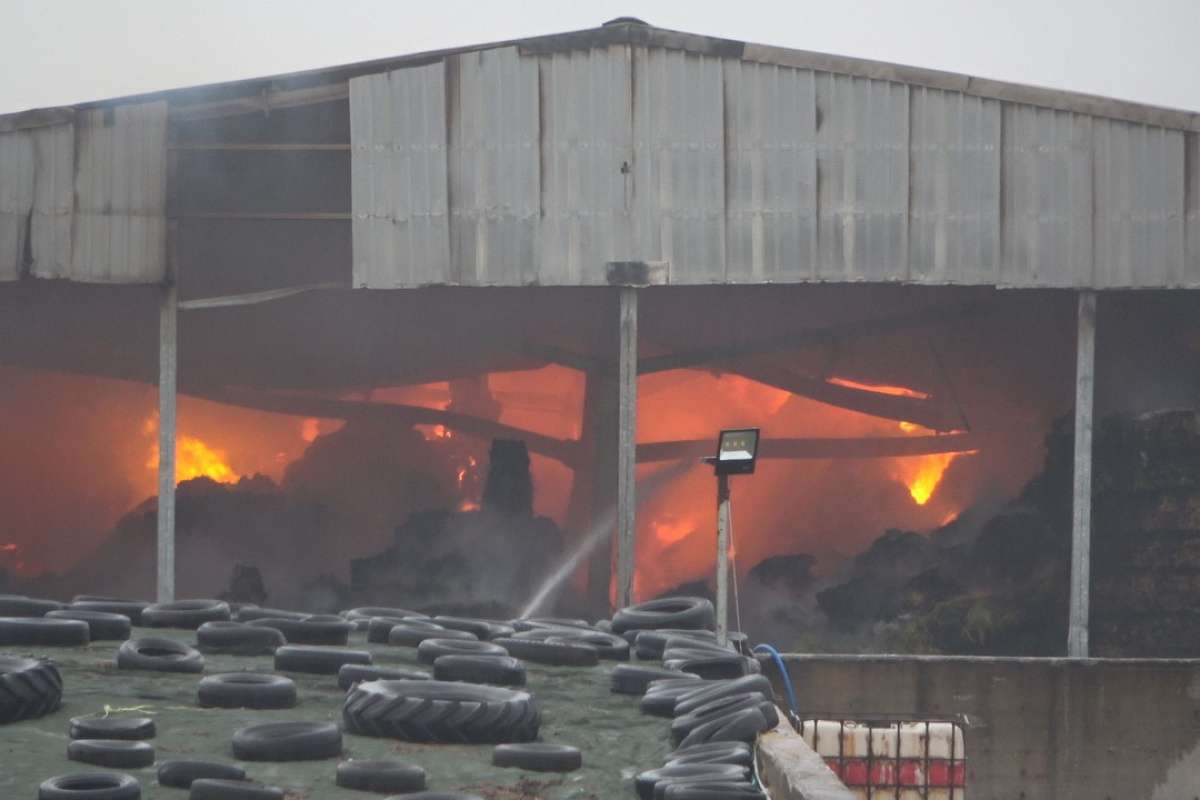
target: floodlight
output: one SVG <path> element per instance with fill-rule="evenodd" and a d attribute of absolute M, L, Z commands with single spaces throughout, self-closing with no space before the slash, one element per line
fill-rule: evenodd
<path fill-rule="evenodd" d="M 755 470 L 760 430 L 757 428 L 722 430 L 719 435 L 717 456 L 712 461 L 717 475 L 753 474 Z"/>

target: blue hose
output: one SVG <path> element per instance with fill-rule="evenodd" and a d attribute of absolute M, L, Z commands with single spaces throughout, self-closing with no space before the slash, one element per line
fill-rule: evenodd
<path fill-rule="evenodd" d="M 769 654 L 778 668 L 782 680 L 787 693 L 790 710 L 794 713 L 798 713 L 798 709 L 793 686 L 788 669 L 780 653 L 774 646 L 767 644 L 760 644 L 754 647 L 754 652 L 761 652 Z"/>

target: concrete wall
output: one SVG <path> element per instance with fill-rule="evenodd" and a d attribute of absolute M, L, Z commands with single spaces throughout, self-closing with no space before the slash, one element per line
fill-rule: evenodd
<path fill-rule="evenodd" d="M 965 717 L 969 796 L 974 800 L 1040 800 L 1107 799 L 1192 800 L 1200 797 L 1200 660 L 1090 660 L 892 656 L 787 655 L 786 660 L 803 716 L 869 720 L 873 715 L 896 714 L 938 718 Z M 774 664 L 763 663 L 784 698 Z"/>

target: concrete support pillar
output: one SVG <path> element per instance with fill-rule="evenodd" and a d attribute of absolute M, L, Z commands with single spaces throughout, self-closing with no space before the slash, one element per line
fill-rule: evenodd
<path fill-rule="evenodd" d="M 618 401 L 617 480 L 617 565 L 616 608 L 623 608 L 633 601 L 632 590 L 636 550 L 636 452 L 637 406 L 638 330 L 638 288 L 622 287 L 620 291 L 619 310 Z"/>
<path fill-rule="evenodd" d="M 716 631 L 718 642 L 722 645 L 727 644 L 728 622 L 729 542 L 730 498 L 729 475 L 719 474 L 717 478 L 718 484 L 717 502 L 718 506 L 716 574 Z"/>
<path fill-rule="evenodd" d="M 163 288 L 160 310 L 159 369 L 159 452 L 158 475 L 157 542 L 157 601 L 170 603 L 175 597 L 175 521 L 177 338 L 178 295 L 176 285 L 172 283 Z"/>
<path fill-rule="evenodd" d="M 1094 291 L 1082 291 L 1078 298 L 1078 320 L 1075 405 L 1073 505 L 1071 575 L 1067 656 L 1074 658 L 1086 658 L 1089 654 L 1088 636 L 1093 455 L 1092 450 L 1096 314 L 1096 295 Z"/>

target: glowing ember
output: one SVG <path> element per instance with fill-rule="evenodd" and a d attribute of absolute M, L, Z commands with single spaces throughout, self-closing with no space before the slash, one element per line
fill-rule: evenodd
<path fill-rule="evenodd" d="M 320 432 L 320 421 L 315 418 L 305 418 L 301 424 L 301 438 L 307 443 L 311 443 L 316 439 Z"/>
<path fill-rule="evenodd" d="M 695 524 L 688 520 L 669 515 L 650 521 L 656 540 L 665 545 L 671 544 L 690 536 L 696 529 Z"/>
<path fill-rule="evenodd" d="M 853 389 L 887 395 L 920 399 L 929 399 L 931 395 L 907 387 L 871 384 L 834 376 L 827 379 L 827 383 Z"/>
<path fill-rule="evenodd" d="M 19 546 L 14 543 L 5 543 L 0 545 L 0 553 L 15 553 L 19 550 Z"/>

